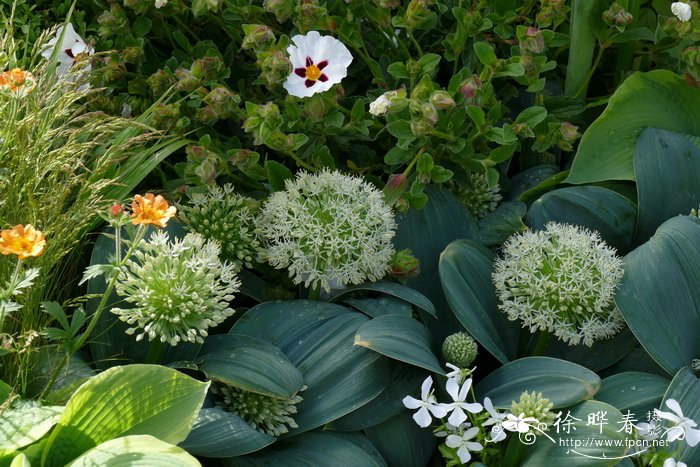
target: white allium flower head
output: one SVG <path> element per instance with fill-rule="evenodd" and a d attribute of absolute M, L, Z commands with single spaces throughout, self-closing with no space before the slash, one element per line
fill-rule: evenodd
<path fill-rule="evenodd" d="M 691 6 L 689 4 L 682 2 L 673 2 L 671 6 L 671 11 L 681 22 L 685 22 L 690 20 L 692 12 Z"/>
<path fill-rule="evenodd" d="M 377 99 L 370 103 L 369 108 L 369 113 L 375 116 L 380 116 L 386 114 L 391 103 L 385 92 L 385 94 L 380 95 Z"/>
<path fill-rule="evenodd" d="M 116 286 L 116 293 L 131 304 L 131 308 L 113 308 L 111 312 L 118 315 L 121 320 L 134 327 L 127 329 L 127 334 L 137 333 L 136 340 L 140 341 L 145 337 L 174 345 L 182 341 L 202 343 L 210 328 L 219 324 L 235 312 L 228 305 L 240 285 L 232 265 L 219 260 L 220 247 L 218 242 L 207 240 L 200 234 L 189 233 L 182 239 L 170 240 L 166 231 L 160 230 L 153 233 L 150 238 L 139 245 L 118 278 Z"/>
<path fill-rule="evenodd" d="M 332 284 L 348 285 L 381 279 L 388 270 L 394 253 L 392 242 L 396 226 L 392 209 L 384 200 L 381 192 L 362 178 L 325 170 L 315 174 L 302 172 L 293 180 L 286 180 L 286 189 L 272 194 L 262 208 L 258 221 L 259 231 L 265 242 L 265 246 L 261 251 L 261 258 L 278 269 L 287 268 L 295 283 L 304 283 L 307 288 L 319 286 L 329 292 Z"/>
<path fill-rule="evenodd" d="M 322 36 L 316 31 L 311 31 L 305 35 L 296 35 L 291 38 L 294 45 L 289 45 L 287 49 L 293 69 L 283 86 L 290 94 L 299 97 L 308 97 L 316 93 L 329 90 L 333 85 L 341 82 L 347 75 L 347 70 L 353 59 L 352 55 L 344 44 L 331 36 Z"/>
<path fill-rule="evenodd" d="M 64 35 L 59 46 L 57 58 L 59 64 L 57 68 L 58 77 L 66 75 L 81 56 L 94 54 L 94 49 L 90 48 L 80 36 L 76 32 L 72 24 L 68 23 L 65 27 L 65 34 L 64 31 L 64 26 L 59 27 L 55 35 L 47 44 L 46 48 L 41 54 L 46 60 L 50 59 L 62 34 Z M 90 69 L 90 65 L 86 65 L 85 69 Z"/>
<path fill-rule="evenodd" d="M 624 322 L 621 314 L 614 302 L 614 295 L 623 275 L 623 263 L 614 250 L 605 243 L 597 233 L 580 227 L 549 222 L 543 231 L 529 231 L 511 236 L 503 246 L 503 257 L 496 260 L 493 279 L 500 302 L 499 307 L 512 320 L 522 320 L 522 326 L 533 332 L 537 330 L 553 332 L 559 339 L 571 345 L 582 343 L 590 347 L 595 340 L 609 338 L 623 328 Z"/>

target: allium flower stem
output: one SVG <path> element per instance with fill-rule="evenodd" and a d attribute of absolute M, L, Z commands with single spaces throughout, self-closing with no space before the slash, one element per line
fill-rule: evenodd
<path fill-rule="evenodd" d="M 546 331 L 540 331 L 537 341 L 531 356 L 540 356 L 544 355 L 546 350 L 549 345 L 551 336 L 550 332 L 545 330 Z"/>
<path fill-rule="evenodd" d="M 318 300 L 320 296 L 321 288 L 320 284 L 316 283 L 308 289 L 308 299 L 311 300 Z"/>
<path fill-rule="evenodd" d="M 166 348 L 167 344 L 158 339 L 154 339 L 149 342 L 148 347 L 148 351 L 145 360 L 145 364 L 159 364 L 162 360 L 165 355 L 167 347 Z"/>

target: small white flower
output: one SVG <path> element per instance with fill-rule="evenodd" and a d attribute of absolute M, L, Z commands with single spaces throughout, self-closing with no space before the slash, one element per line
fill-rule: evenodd
<path fill-rule="evenodd" d="M 661 429 L 658 424 L 656 420 L 652 420 L 648 423 L 644 422 L 634 426 L 636 427 L 638 433 L 643 439 L 650 440 L 658 439 L 661 431 Z"/>
<path fill-rule="evenodd" d="M 462 379 L 462 375 L 463 375 L 462 369 L 450 363 L 446 363 L 447 367 L 453 371 L 448 372 L 446 375 L 448 379 L 455 379 L 459 381 L 463 380 Z"/>
<path fill-rule="evenodd" d="M 479 432 L 479 428 L 475 427 L 467 430 L 461 435 L 452 434 L 447 437 L 445 444 L 451 448 L 457 448 L 457 454 L 461 462 L 464 464 L 468 463 L 471 458 L 470 451 L 474 452 L 483 450 L 483 447 L 480 443 L 471 441 Z"/>
<path fill-rule="evenodd" d="M 454 403 L 444 404 L 448 412 L 452 412 L 448 420 L 449 423 L 454 426 L 459 426 L 468 418 L 464 411 L 475 413 L 480 413 L 483 409 L 482 405 L 478 403 L 469 403 L 465 402 L 472 384 L 472 379 L 467 379 L 460 388 L 459 383 L 454 379 L 448 379 L 446 385 L 446 389 L 448 393 L 452 398 Z"/>
<path fill-rule="evenodd" d="M 59 47 L 57 58 L 59 64 L 57 68 L 57 72 L 58 76 L 62 76 L 68 73 L 78 59 L 85 55 L 92 55 L 94 52 L 76 32 L 72 24 L 67 23 L 65 33 L 63 25 L 58 29 L 55 36 L 49 41 L 46 48 L 41 55 L 48 60 L 52 55 L 62 34 L 64 35 Z M 89 63 L 85 69 L 91 69 Z"/>
<path fill-rule="evenodd" d="M 420 409 L 412 416 L 418 425 L 424 428 L 430 425 L 432 421 L 430 413 L 437 418 L 442 418 L 447 415 L 447 411 L 443 404 L 438 404 L 432 390 L 432 385 L 433 381 L 431 376 L 428 376 L 421 385 L 421 399 L 419 400 L 407 395 L 402 401 L 405 407 L 409 409 Z"/>
<path fill-rule="evenodd" d="M 679 439 L 685 439 L 690 448 L 696 446 L 700 441 L 700 430 L 696 429 L 697 423 L 691 419 L 684 416 L 681 408 L 678 402 L 674 399 L 668 399 L 665 404 L 675 413 L 665 412 L 655 409 L 654 411 L 656 416 L 663 419 L 671 421 L 673 425 L 666 434 L 668 442 L 673 442 Z"/>
<path fill-rule="evenodd" d="M 683 462 L 678 462 L 673 458 L 669 458 L 664 461 L 663 467 L 688 467 L 686 466 L 688 465 Z"/>
<path fill-rule="evenodd" d="M 168 3 L 168 0 L 155 0 L 155 6 L 158 10 L 159 9 L 164 6 Z"/>
<path fill-rule="evenodd" d="M 690 5 L 683 2 L 674 2 L 671 6 L 671 11 L 680 21 L 685 22 L 690 20 L 692 11 Z"/>
<path fill-rule="evenodd" d="M 508 414 L 506 412 L 500 413 L 495 410 L 490 398 L 486 397 L 484 400 L 484 407 L 491 417 L 484 422 L 482 426 L 488 426 L 493 425 L 491 432 L 491 442 L 499 442 L 505 439 L 506 437 L 505 429 L 503 427 L 503 422 L 506 418 Z"/>
<path fill-rule="evenodd" d="M 308 97 L 318 92 L 326 91 L 346 77 L 348 67 L 354 58 L 344 44 L 331 36 L 322 36 L 316 31 L 311 31 L 305 35 L 295 35 L 291 41 L 296 45 L 290 45 L 287 49 L 293 69 L 283 86 L 290 94 L 299 97 Z"/>
<path fill-rule="evenodd" d="M 391 103 L 386 94 L 382 94 L 370 104 L 369 109 L 370 114 L 374 116 L 379 116 L 383 115 L 387 112 L 389 107 Z"/>
<path fill-rule="evenodd" d="M 522 413 L 517 417 L 512 414 L 507 414 L 506 420 L 502 422 L 503 427 L 507 430 L 512 432 L 527 433 L 533 425 L 536 426 L 540 421 L 533 417 L 525 417 L 524 413 Z"/>

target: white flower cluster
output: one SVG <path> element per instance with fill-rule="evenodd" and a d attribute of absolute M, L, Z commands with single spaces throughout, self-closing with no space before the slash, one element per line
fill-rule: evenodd
<path fill-rule="evenodd" d="M 332 285 L 359 284 L 366 280 L 378 280 L 388 271 L 394 252 L 392 242 L 396 225 L 393 212 L 384 200 L 380 191 L 359 177 L 348 176 L 337 172 L 323 171 L 316 174 L 300 173 L 295 180 L 288 180 L 284 191 L 274 193 L 263 206 L 258 220 L 259 232 L 266 242 L 260 256 L 277 269 L 288 268 L 289 274 L 297 284 L 303 282 L 308 287 L 319 286 L 329 292 Z"/>
<path fill-rule="evenodd" d="M 112 312 L 132 327 L 127 330 L 127 335 L 140 331 L 135 340 L 140 341 L 147 335 L 150 341 L 156 339 L 175 345 L 182 341 L 202 343 L 208 332 L 208 328 L 219 324 L 235 312 L 228 305 L 240 285 L 233 266 L 219 259 L 220 247 L 217 242 L 207 240 L 199 234 L 188 233 L 184 238 L 171 241 L 165 231 L 160 230 L 152 234 L 149 240 L 140 243 L 118 278 L 115 291 L 127 302 L 132 304 L 132 308 L 112 308 Z"/>
<path fill-rule="evenodd" d="M 453 370 L 447 374 L 446 390 L 452 399 L 451 403 L 439 403 L 434 395 L 432 375 L 426 378 L 421 387 L 421 398 L 417 399 L 407 395 L 402 401 L 405 407 L 412 410 L 418 409 L 413 418 L 420 427 L 426 428 L 433 422 L 432 417 L 439 419 L 447 418 L 435 431 L 436 436 L 445 438 L 446 446 L 455 450 L 460 462 L 466 464 L 471 460 L 471 453 L 482 451 L 484 446 L 478 439 L 486 443 L 497 443 L 507 438 L 506 432 L 525 434 L 544 430 L 547 424 L 525 413 L 498 412 L 489 397 L 484 398 L 483 404 L 467 401 L 474 380 L 466 377 L 472 373 L 447 362 L 447 367 Z M 477 418 L 481 420 L 481 427 L 471 425 L 468 414 L 481 414 L 485 409 L 488 415 L 482 415 Z M 480 428 L 491 426 L 489 437 L 481 433 Z"/>
<path fill-rule="evenodd" d="M 543 231 L 529 231 L 510 237 L 503 247 L 503 257 L 496 260 L 493 278 L 500 301 L 499 307 L 512 320 L 521 319 L 523 327 L 527 327 L 532 333 L 537 330 L 553 332 L 559 339 L 571 345 L 582 343 L 590 347 L 596 339 L 609 338 L 623 328 L 624 321 L 614 302 L 614 294 L 623 275 L 622 261 L 597 233 L 580 227 L 549 222 Z"/>

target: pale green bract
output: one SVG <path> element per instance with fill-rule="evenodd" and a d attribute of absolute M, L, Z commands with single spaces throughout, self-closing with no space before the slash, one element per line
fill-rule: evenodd
<path fill-rule="evenodd" d="M 512 320 L 520 319 L 523 326 L 534 332 L 538 330 L 551 332 L 561 340 L 571 345 L 582 343 L 590 347 L 595 340 L 609 338 L 623 328 L 624 322 L 621 314 L 614 302 L 614 295 L 623 275 L 622 260 L 616 256 L 615 250 L 602 241 L 598 233 L 580 227 L 549 222 L 543 231 L 529 231 L 511 236 L 503 246 L 503 257 L 496 260 L 493 280 L 500 300 L 499 307 Z"/>
<path fill-rule="evenodd" d="M 333 287 L 378 280 L 388 271 L 394 252 L 392 242 L 396 226 L 392 210 L 384 200 L 381 192 L 361 178 L 325 170 L 317 174 L 300 173 L 295 180 L 287 180 L 285 190 L 273 194 L 263 206 L 259 221 L 259 229 L 266 243 L 261 253 L 262 258 L 278 269 L 287 268 L 295 283 L 303 283 L 308 287 L 319 286 L 328 292 Z"/>
<path fill-rule="evenodd" d="M 183 239 L 170 240 L 166 231 L 156 231 L 150 238 L 139 245 L 118 278 L 116 288 L 117 294 L 133 305 L 133 308 L 112 308 L 112 312 L 132 327 L 127 330 L 127 335 L 137 332 L 136 341 L 142 340 L 146 335 L 150 340 L 159 339 L 174 346 L 181 341 L 202 343 L 208 333 L 208 329 L 221 323 L 235 312 L 228 305 L 240 285 L 233 265 L 219 259 L 220 247 L 217 242 L 206 239 L 199 234 L 188 233 Z"/>

